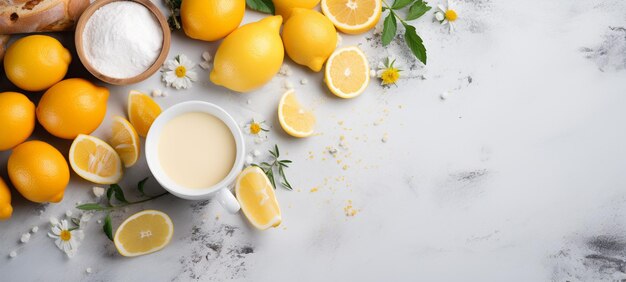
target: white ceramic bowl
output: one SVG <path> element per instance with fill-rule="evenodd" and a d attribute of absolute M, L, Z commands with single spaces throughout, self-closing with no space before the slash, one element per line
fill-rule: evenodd
<path fill-rule="evenodd" d="M 233 118 L 224 110 L 218 106 L 207 102 L 199 101 L 188 101 L 173 106 L 162 112 L 153 123 L 147 135 L 145 147 L 146 157 L 149 168 L 157 181 L 168 191 L 178 197 L 191 200 L 204 200 L 214 197 L 231 213 L 237 212 L 240 208 L 238 202 L 228 187 L 234 182 L 243 167 L 245 155 L 245 144 L 241 130 Z M 160 135 L 164 125 L 174 118 L 183 114 L 192 112 L 201 112 L 210 114 L 220 119 L 227 125 L 234 137 L 236 144 L 236 156 L 234 164 L 228 175 L 218 183 L 210 187 L 189 189 L 180 185 L 175 182 L 164 172 L 159 160 L 158 153 L 158 144 Z"/>

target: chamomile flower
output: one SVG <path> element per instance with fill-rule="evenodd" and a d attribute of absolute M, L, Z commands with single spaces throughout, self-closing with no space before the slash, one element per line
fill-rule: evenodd
<path fill-rule="evenodd" d="M 266 133 L 270 131 L 265 126 L 265 121 L 260 121 L 260 122 L 254 119 L 251 120 L 251 121 L 244 126 L 244 129 L 245 133 L 252 135 L 259 139 L 265 140 L 267 137 Z"/>
<path fill-rule="evenodd" d="M 56 246 L 60 249 L 69 257 L 73 257 L 76 253 L 80 245 L 80 241 L 83 239 L 84 235 L 83 231 L 79 229 L 74 228 L 70 228 L 67 220 L 62 220 L 60 221 L 56 220 L 51 222 L 57 223 L 51 225 L 51 232 L 48 233 L 48 236 L 56 240 L 55 241 Z"/>
<path fill-rule="evenodd" d="M 173 60 L 166 61 L 161 71 L 162 73 L 162 79 L 166 84 L 166 86 L 171 86 L 178 90 L 183 89 L 190 88 L 193 82 L 197 80 L 197 74 L 193 69 L 195 68 L 195 64 L 184 55 L 181 54 L 176 56 Z"/>
<path fill-rule="evenodd" d="M 393 57 L 388 57 L 385 61 L 381 61 L 378 66 L 378 70 L 376 74 L 381 80 L 381 85 L 387 85 L 394 84 L 398 81 L 401 76 L 400 73 L 402 70 L 395 66 L 396 61 Z"/>
<path fill-rule="evenodd" d="M 452 5 L 449 0 L 448 2 L 447 0 L 447 7 L 443 7 L 442 5 L 438 5 L 438 9 L 440 10 L 435 12 L 435 18 L 440 24 L 445 25 L 447 24 L 449 28 L 449 32 L 453 32 L 455 30 L 454 23 L 458 18 L 458 14 L 457 14 L 456 10 L 454 10 Z"/>

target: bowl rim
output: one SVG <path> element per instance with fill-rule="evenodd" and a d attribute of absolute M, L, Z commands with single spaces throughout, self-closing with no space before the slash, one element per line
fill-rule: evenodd
<path fill-rule="evenodd" d="M 75 36 L 74 40 L 77 54 L 84 67 L 95 77 L 104 82 L 115 85 L 127 85 L 143 81 L 154 74 L 162 65 L 168 56 L 171 42 L 171 32 L 167 20 L 158 7 L 149 0 L 97 0 L 87 7 L 80 17 L 76 25 L 75 32 Z M 133 77 L 125 78 L 116 78 L 105 75 L 101 73 L 92 66 L 86 57 L 83 46 L 83 32 L 87 22 L 94 13 L 101 7 L 110 3 L 119 1 L 128 1 L 140 4 L 147 8 L 156 18 L 163 33 L 163 43 L 160 54 L 151 66 L 143 72 Z"/>
<path fill-rule="evenodd" d="M 145 148 L 146 160 L 150 171 L 157 181 L 169 192 L 181 198 L 193 200 L 209 199 L 215 193 L 221 189 L 227 187 L 235 181 L 243 167 L 245 156 L 245 144 L 243 134 L 240 128 L 232 116 L 222 108 L 209 102 L 195 100 L 179 103 L 169 108 L 162 112 L 153 123 L 146 137 Z M 160 134 L 165 124 L 174 118 L 186 113 L 192 112 L 203 112 L 215 116 L 227 125 L 233 135 L 236 145 L 236 155 L 235 160 L 231 169 L 227 176 L 219 182 L 210 187 L 202 188 L 188 188 L 181 185 L 172 180 L 165 172 L 160 164 L 158 157 L 158 145 Z"/>

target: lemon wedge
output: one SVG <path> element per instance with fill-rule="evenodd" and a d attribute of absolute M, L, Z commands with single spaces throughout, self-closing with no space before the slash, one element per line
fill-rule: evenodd
<path fill-rule="evenodd" d="M 79 134 L 71 145 L 69 155 L 69 161 L 73 171 L 83 178 L 89 181 L 100 184 L 111 184 L 118 183 L 123 175 L 123 171 L 121 159 L 115 150 L 107 143 L 95 137 L 87 135 Z"/>
<path fill-rule="evenodd" d="M 108 141 L 118 154 L 126 168 L 131 167 L 136 163 L 139 157 L 140 147 L 139 137 L 136 131 L 130 122 L 124 118 L 119 116 L 113 117 L 112 132 L 112 136 Z"/>
<path fill-rule="evenodd" d="M 316 121 L 313 113 L 304 109 L 299 103 L 293 90 L 288 90 L 282 97 L 279 103 L 278 111 L 279 121 L 281 126 L 289 135 L 300 138 L 309 136 L 313 134 Z"/>
<path fill-rule="evenodd" d="M 173 223 L 168 215 L 160 211 L 154 210 L 144 210 L 131 216 L 122 223 L 116 231 L 114 238 L 114 242 L 117 249 L 120 254 L 127 257 L 132 257 L 152 253 L 162 249 L 170 243 L 174 230 Z"/>
<path fill-rule="evenodd" d="M 272 186 L 268 178 L 261 169 L 255 166 L 251 166 L 243 170 L 239 175 L 236 182 L 235 192 L 244 214 L 248 219 L 252 225 L 261 230 L 279 226 L 281 222 L 281 212 Z"/>
<path fill-rule="evenodd" d="M 369 84 L 370 78 L 370 70 L 368 62 L 363 52 L 357 47 L 351 46 L 339 49 L 334 52 L 327 61 L 325 69 L 325 81 L 330 91 L 337 96 L 341 98 L 353 98 L 359 95 L 366 89 Z"/>
<path fill-rule="evenodd" d="M 323 12 L 340 31 L 349 34 L 359 34 L 367 31 L 373 28 L 378 22 L 382 13 L 382 0 L 321 0 L 321 8 Z"/>
<path fill-rule="evenodd" d="M 150 127 L 154 121 L 162 111 L 161 107 L 150 97 L 140 92 L 133 90 L 131 90 L 128 97 L 128 114 L 130 122 L 136 130 L 139 136 L 146 137 Z"/>

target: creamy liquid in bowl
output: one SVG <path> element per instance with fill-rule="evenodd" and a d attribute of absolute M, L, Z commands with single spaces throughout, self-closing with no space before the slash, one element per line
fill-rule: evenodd
<path fill-rule="evenodd" d="M 224 122 L 211 114 L 200 112 L 189 112 L 176 117 L 166 123 L 161 131 L 158 142 L 158 158 L 165 174 L 176 183 L 187 188 L 208 188 L 218 183 L 226 177 L 232 169 L 236 159 L 236 144 L 233 134 Z"/>

